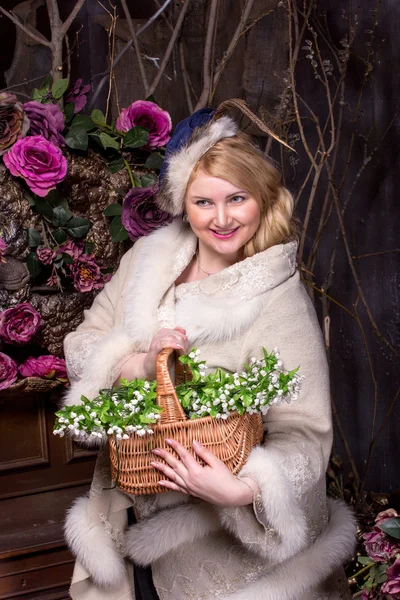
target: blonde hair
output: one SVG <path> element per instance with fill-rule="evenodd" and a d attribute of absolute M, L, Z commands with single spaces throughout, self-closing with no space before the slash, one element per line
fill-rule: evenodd
<path fill-rule="evenodd" d="M 222 178 L 239 187 L 246 189 L 259 203 L 261 214 L 260 224 L 255 234 L 244 247 L 244 256 L 249 257 L 274 245 L 282 243 L 296 236 L 296 225 L 293 216 L 294 202 L 291 193 L 282 185 L 280 173 L 251 142 L 250 138 L 245 134 L 239 131 L 235 136 L 222 139 L 203 155 L 194 168 L 188 181 L 187 190 L 201 169 L 212 176 Z"/>

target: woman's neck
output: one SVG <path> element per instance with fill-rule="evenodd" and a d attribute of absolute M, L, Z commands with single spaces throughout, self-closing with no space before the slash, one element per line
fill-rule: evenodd
<path fill-rule="evenodd" d="M 218 272 L 242 260 L 243 258 L 243 249 L 231 254 L 222 254 L 217 252 L 199 240 L 196 253 L 197 261 L 197 265 L 199 269 L 203 274 L 210 275 Z"/>

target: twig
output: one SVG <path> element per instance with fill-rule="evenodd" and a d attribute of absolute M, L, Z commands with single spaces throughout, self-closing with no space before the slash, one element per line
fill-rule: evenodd
<path fill-rule="evenodd" d="M 236 30 L 229 45 L 227 50 L 222 58 L 215 71 L 212 94 L 210 99 L 212 99 L 214 95 L 226 65 L 233 53 L 244 29 L 245 28 L 253 6 L 255 0 L 247 0 L 242 13 L 240 21 Z"/>
<path fill-rule="evenodd" d="M 136 37 L 139 38 L 142 34 L 157 18 L 161 13 L 162 15 L 164 11 L 168 6 L 172 0 L 166 0 L 162 6 L 155 12 L 143 26 L 138 29 L 136 33 Z M 102 76 L 102 78 L 98 84 L 96 89 L 92 95 L 90 103 L 90 107 L 93 107 L 97 99 L 97 98 L 108 79 L 108 75 L 111 69 L 108 69 L 102 73 L 95 75 L 94 78 Z M 133 41 L 131 38 L 125 45 L 115 58 L 112 66 L 115 70 L 115 68 L 125 54 L 132 46 Z"/>
<path fill-rule="evenodd" d="M 400 248 L 396 248 L 392 250 L 390 250 L 377 252 L 364 254 L 358 255 L 354 255 L 351 257 L 355 260 L 358 260 L 364 258 L 389 254 L 395 252 L 400 252 Z"/>
<path fill-rule="evenodd" d="M 185 94 L 188 106 L 189 114 L 193 113 L 193 104 L 191 98 L 187 72 L 186 67 L 184 53 L 184 49 L 182 39 L 179 42 L 179 51 L 181 67 L 182 75 L 184 86 Z"/>
<path fill-rule="evenodd" d="M 135 30 L 133 26 L 132 20 L 127 4 L 126 0 L 120 0 L 128 23 L 129 30 L 131 35 L 137 58 L 140 72 L 144 88 L 144 93 L 145 97 L 148 97 L 148 83 L 146 74 L 144 66 L 141 55 L 140 48 Z M 111 60 L 111 65 L 113 62 Z"/>
<path fill-rule="evenodd" d="M 6 10 L 0 6 L 0 12 L 6 16 L 18 27 L 32 39 L 38 43 L 47 47 L 51 48 L 51 42 L 44 37 L 39 31 L 35 30 L 35 32 L 28 28 L 23 24 L 11 13 Z"/>
<path fill-rule="evenodd" d="M 63 24 L 61 30 L 62 37 L 63 36 L 65 36 L 75 18 L 80 10 L 83 6 L 85 2 L 85 0 L 78 0 L 77 4 L 75 6 L 71 12 L 69 16 Z"/>
<path fill-rule="evenodd" d="M 153 95 L 155 90 L 168 63 L 177 38 L 179 34 L 183 24 L 185 16 L 191 0 L 184 0 L 179 16 L 165 53 L 161 63 L 160 68 L 158 72 L 148 91 L 148 95 Z"/>
<path fill-rule="evenodd" d="M 197 110 L 208 105 L 212 84 L 212 66 L 213 44 L 215 37 L 215 32 L 217 24 L 217 16 L 219 0 L 211 0 L 205 43 L 203 59 L 203 89 L 199 99 L 195 108 Z"/>

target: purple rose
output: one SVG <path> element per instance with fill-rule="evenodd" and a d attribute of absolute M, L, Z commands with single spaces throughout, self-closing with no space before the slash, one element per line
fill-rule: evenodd
<path fill-rule="evenodd" d="M 37 136 L 27 137 L 16 142 L 3 158 L 5 164 L 10 171 L 12 175 L 24 178 L 27 184 L 33 192 L 39 196 L 43 197 L 59 183 L 65 178 L 67 171 L 67 162 L 60 149 L 42 136 Z"/>
<path fill-rule="evenodd" d="M 29 119 L 25 114 L 21 103 L 17 101 L 16 96 L 7 92 L 0 93 L 0 156 L 4 154 L 15 142 L 26 135 L 29 128 Z"/>
<path fill-rule="evenodd" d="M 68 88 L 66 95 L 66 103 L 73 102 L 75 106 L 74 111 L 76 113 L 80 112 L 86 104 L 87 100 L 86 94 L 91 90 L 91 85 L 82 85 L 82 80 L 80 77 L 74 84 Z"/>
<path fill-rule="evenodd" d="M 56 255 L 55 254 L 50 248 L 46 247 L 41 247 L 43 248 L 37 248 L 36 252 L 38 260 L 42 263 L 46 265 L 48 265 L 52 264 L 52 262 Z"/>
<path fill-rule="evenodd" d="M 94 257 L 86 254 L 81 254 L 71 266 L 71 271 L 75 289 L 81 292 L 88 292 L 94 289 L 102 289 L 104 286 L 104 279 L 99 266 L 94 259 Z"/>
<path fill-rule="evenodd" d="M 30 121 L 30 133 L 33 135 L 41 135 L 48 140 L 57 146 L 65 146 L 65 140 L 61 134 L 65 127 L 64 116 L 59 106 L 51 103 L 47 104 L 42 104 L 36 101 L 30 101 L 24 104 L 24 109 Z"/>
<path fill-rule="evenodd" d="M 15 344 L 20 344 L 27 343 L 37 332 L 40 326 L 40 314 L 33 307 L 30 303 L 22 303 L 14 307 L 10 308 L 0 313 L 0 336 L 6 343 Z"/>
<path fill-rule="evenodd" d="M 20 365 L 19 370 L 20 374 L 24 377 L 43 377 L 49 379 L 56 379 L 63 382 L 67 382 L 68 378 L 66 368 L 65 360 L 51 355 L 44 355 L 36 358 L 32 357 L 28 358 L 24 363 Z"/>
<path fill-rule="evenodd" d="M 169 113 L 163 110 L 156 104 L 150 101 L 140 101 L 133 102 L 128 108 L 123 109 L 119 117 L 116 122 L 116 127 L 119 131 L 126 132 L 132 128 L 138 126 L 142 127 L 149 131 L 149 139 L 147 144 L 143 149 L 150 150 L 163 146 L 169 141 L 172 127 L 172 122 Z"/>
<path fill-rule="evenodd" d="M 0 352 L 0 390 L 3 390 L 11 386 L 16 380 L 18 371 L 17 364 L 15 361 L 5 354 Z"/>
<path fill-rule="evenodd" d="M 0 237 L 0 263 L 4 263 L 7 262 L 5 258 L 4 258 L 6 251 L 6 244 L 3 238 Z"/>
<path fill-rule="evenodd" d="M 387 569 L 386 574 L 388 578 L 382 587 L 382 593 L 389 594 L 395 598 L 400 598 L 400 558 L 397 559 L 391 567 Z"/>
<path fill-rule="evenodd" d="M 364 534 L 363 536 L 365 548 L 369 557 L 377 563 L 383 563 L 390 559 L 396 552 L 396 549 L 393 543 L 375 526 L 372 531 Z"/>
<path fill-rule="evenodd" d="M 63 244 L 59 247 L 59 253 L 63 253 L 67 254 L 73 258 L 76 259 L 81 255 L 83 254 L 83 244 L 82 242 L 78 242 L 76 243 L 71 240 L 69 240 L 69 241 Z"/>
<path fill-rule="evenodd" d="M 148 235 L 153 231 L 171 222 L 172 218 L 170 214 L 161 210 L 155 202 L 156 186 L 145 188 L 136 187 L 130 190 L 127 194 L 124 201 L 122 215 L 122 223 L 132 240 Z"/>

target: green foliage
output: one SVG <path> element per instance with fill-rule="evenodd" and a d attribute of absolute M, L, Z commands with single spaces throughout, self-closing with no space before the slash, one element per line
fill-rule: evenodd
<path fill-rule="evenodd" d="M 27 231 L 28 246 L 31 248 L 37 247 L 43 243 L 42 237 L 40 232 L 32 228 L 28 228 Z"/>
<path fill-rule="evenodd" d="M 89 142 L 88 134 L 86 128 L 81 125 L 76 125 L 71 127 L 65 135 L 65 141 L 69 148 L 82 151 L 86 151 L 88 147 L 88 140 Z"/>
<path fill-rule="evenodd" d="M 80 217 L 72 217 L 66 225 L 67 231 L 70 236 L 74 238 L 81 238 L 85 236 L 88 232 L 92 226 L 92 223 L 87 219 Z"/>
<path fill-rule="evenodd" d="M 106 207 L 106 208 L 103 212 L 104 215 L 108 217 L 114 216 L 118 215 L 119 217 L 122 213 L 122 207 L 121 205 L 117 203 L 113 203 Z"/>
<path fill-rule="evenodd" d="M 61 79 L 54 82 L 51 89 L 53 98 L 57 100 L 61 98 L 66 91 L 68 87 L 69 83 L 69 79 L 67 78 L 65 79 Z"/>
<path fill-rule="evenodd" d="M 378 525 L 379 529 L 388 535 L 396 539 L 400 539 L 400 517 L 395 517 L 388 519 Z"/>
<path fill-rule="evenodd" d="M 96 125 L 102 127 L 106 125 L 106 120 L 104 115 L 101 110 L 98 109 L 94 109 L 91 114 L 91 118 L 95 124 Z"/>
<path fill-rule="evenodd" d="M 150 187 L 154 185 L 158 180 L 158 178 L 155 174 L 151 173 L 147 173 L 141 177 L 141 186 L 144 187 Z"/>
<path fill-rule="evenodd" d="M 125 240 L 129 237 L 128 233 L 122 224 L 121 217 L 120 215 L 116 215 L 112 220 L 110 226 L 110 234 L 113 242 L 118 243 L 116 242 L 121 242 Z"/>
<path fill-rule="evenodd" d="M 152 152 L 154 153 L 150 154 L 146 161 L 144 166 L 149 169 L 160 170 L 162 166 L 164 158 L 161 154 L 157 152 Z"/>
<path fill-rule="evenodd" d="M 34 279 L 40 274 L 42 270 L 40 260 L 39 262 L 36 255 L 33 251 L 26 257 L 26 262 L 31 278 Z"/>
<path fill-rule="evenodd" d="M 142 147 L 147 144 L 149 137 L 149 132 L 145 129 L 141 127 L 134 127 L 128 131 L 125 136 L 123 143 L 125 148 L 133 149 Z"/>

